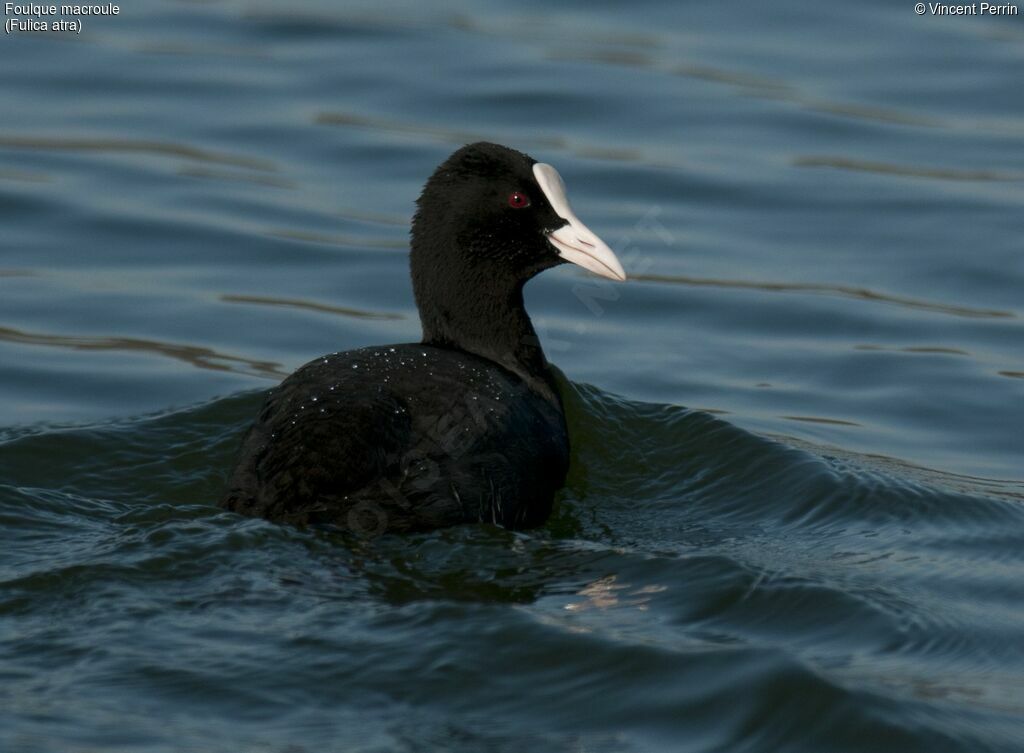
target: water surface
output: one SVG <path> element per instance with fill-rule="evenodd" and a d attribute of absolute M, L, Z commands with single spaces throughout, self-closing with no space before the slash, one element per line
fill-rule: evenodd
<path fill-rule="evenodd" d="M 139 1 L 113 19 L 90 18 L 81 35 L 5 35 L 0 42 L 0 218 L 0 749 L 15 751 L 648 751 L 1014 751 L 1024 747 L 1024 256 L 1024 20 L 919 16 L 899 5 L 604 3 L 292 3 Z M 559 167 L 579 215 L 617 250 L 633 280 L 617 286 L 564 267 L 530 283 L 527 301 L 549 357 L 564 372 L 575 456 L 568 485 L 547 527 L 519 534 L 481 526 L 364 542 L 222 514 L 215 505 L 240 437 L 268 387 L 319 353 L 418 338 L 405 255 L 413 201 L 430 170 L 460 144 L 483 138 L 515 146 Z"/>

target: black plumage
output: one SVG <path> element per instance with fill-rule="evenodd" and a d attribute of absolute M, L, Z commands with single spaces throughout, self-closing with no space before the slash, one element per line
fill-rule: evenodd
<path fill-rule="evenodd" d="M 515 529 L 540 524 L 548 517 L 555 492 L 563 485 L 569 461 L 569 439 L 557 386 L 523 304 L 522 286 L 539 272 L 569 259 L 615 279 L 625 279 L 613 253 L 570 212 L 557 172 L 523 154 L 495 144 L 478 143 L 461 148 L 435 170 L 421 194 L 412 227 L 411 276 L 423 329 L 423 342 L 357 349 L 321 357 L 300 368 L 269 394 L 244 443 L 222 504 L 228 509 L 281 522 L 330 524 L 364 534 L 425 529 L 484 520 Z"/>

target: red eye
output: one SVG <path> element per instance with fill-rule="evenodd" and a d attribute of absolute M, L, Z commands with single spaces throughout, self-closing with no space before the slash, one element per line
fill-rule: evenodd
<path fill-rule="evenodd" d="M 509 206 L 515 208 L 522 208 L 529 207 L 531 203 L 529 197 L 524 193 L 516 191 L 509 195 L 508 200 Z"/>

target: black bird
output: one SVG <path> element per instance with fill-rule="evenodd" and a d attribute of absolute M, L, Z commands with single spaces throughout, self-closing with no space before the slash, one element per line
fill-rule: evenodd
<path fill-rule="evenodd" d="M 554 493 L 564 484 L 569 458 L 569 443 L 561 397 L 523 302 L 523 285 L 539 272 L 568 261 L 608 278 L 624 281 L 626 275 L 614 253 L 572 213 L 558 171 L 515 150 L 491 143 L 475 143 L 459 149 L 436 169 L 420 195 L 411 231 L 411 276 L 423 333 L 422 343 L 363 348 L 323 356 L 300 368 L 269 394 L 243 445 L 222 504 L 226 509 L 283 522 L 333 525 L 365 535 L 433 528 L 486 520 L 512 529 L 540 525 L 550 514 Z"/>

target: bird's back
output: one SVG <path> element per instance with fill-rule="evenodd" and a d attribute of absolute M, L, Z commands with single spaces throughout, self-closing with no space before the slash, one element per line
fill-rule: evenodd
<path fill-rule="evenodd" d="M 540 524 L 549 514 L 553 494 L 562 486 L 568 466 L 568 439 L 561 407 L 527 386 L 518 376 L 488 360 L 461 351 L 417 344 L 407 344 L 359 349 L 325 356 L 304 365 L 269 394 L 255 424 L 247 435 L 222 504 L 231 510 L 283 522 L 332 524 L 364 534 L 433 528 L 462 522 L 487 521 L 514 528 Z"/>

